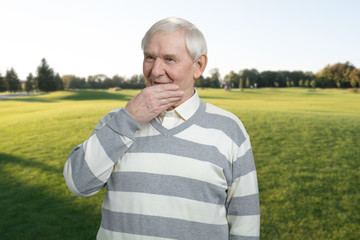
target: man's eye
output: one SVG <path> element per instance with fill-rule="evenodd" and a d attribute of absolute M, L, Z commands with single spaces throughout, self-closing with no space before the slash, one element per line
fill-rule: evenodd
<path fill-rule="evenodd" d="M 172 58 L 165 58 L 166 61 L 171 62 L 176 61 Z"/>
<path fill-rule="evenodd" d="M 148 61 L 154 61 L 155 59 L 155 57 L 151 56 L 147 56 L 144 58 Z"/>

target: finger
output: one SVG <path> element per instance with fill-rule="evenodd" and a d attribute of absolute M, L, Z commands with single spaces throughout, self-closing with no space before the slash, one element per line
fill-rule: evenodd
<path fill-rule="evenodd" d="M 149 88 L 153 88 L 153 89 L 158 92 L 167 91 L 174 91 L 179 90 L 179 86 L 175 84 L 170 83 L 168 84 L 161 84 L 152 86 Z"/>
<path fill-rule="evenodd" d="M 149 97 L 154 100 L 157 99 L 162 99 L 172 97 L 181 96 L 184 94 L 182 90 L 180 90 L 178 85 L 172 84 L 164 84 L 160 85 L 156 85 L 148 87 L 143 90 L 144 92 L 143 94 L 147 96 L 148 99 Z"/>
<path fill-rule="evenodd" d="M 181 97 L 169 97 L 171 98 L 166 98 L 159 100 L 159 106 L 169 105 L 169 104 L 171 105 L 179 101 L 180 99 L 181 101 Z"/>
<path fill-rule="evenodd" d="M 168 111 L 169 111 L 175 108 L 174 106 L 175 102 L 172 102 L 165 104 L 160 107 L 161 111 L 159 112 Z"/>
<path fill-rule="evenodd" d="M 162 92 L 162 93 L 157 94 L 157 98 L 158 100 L 162 100 L 166 99 L 164 100 L 171 98 L 179 98 L 179 99 L 183 97 L 184 93 L 184 92 L 179 90 L 179 91 Z"/>

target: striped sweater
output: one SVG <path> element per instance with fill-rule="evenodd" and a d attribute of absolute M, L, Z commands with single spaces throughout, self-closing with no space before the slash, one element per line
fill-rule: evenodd
<path fill-rule="evenodd" d="M 145 240 L 151 239 L 222 240 L 259 239 L 260 217 L 260 210 L 256 171 L 249 137 L 239 119 L 231 113 L 201 101 L 198 109 L 192 117 L 175 128 L 167 129 L 154 119 L 150 122 L 140 126 L 123 108 L 113 110 L 102 118 L 89 139 L 72 150 L 65 164 L 64 175 L 68 187 L 75 195 L 83 197 L 94 195 L 106 185 L 107 189 L 103 203 L 101 225 L 97 235 L 97 239 Z"/>

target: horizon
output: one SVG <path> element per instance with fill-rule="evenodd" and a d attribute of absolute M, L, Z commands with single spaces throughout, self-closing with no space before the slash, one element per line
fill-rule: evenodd
<path fill-rule="evenodd" d="M 308 71 L 296 70 L 291 70 L 293 71 L 287 70 L 267 70 L 259 71 L 258 69 L 252 68 L 249 68 L 245 69 L 241 69 L 237 71 L 233 70 L 231 70 L 223 75 L 221 75 L 221 79 L 219 80 L 223 80 L 226 75 L 233 71 L 238 74 L 243 70 L 251 70 L 255 69 L 256 70 L 260 73 L 269 71 L 270 72 L 286 72 L 286 71 L 290 72 L 294 72 L 299 71 L 305 73 L 311 73 L 315 75 L 319 72 L 323 70 L 324 69 L 321 69 L 317 72 Z M 116 76 L 122 77 L 126 81 L 130 80 L 130 78 L 136 75 L 143 75 L 143 73 L 139 73 L 128 76 L 125 76 L 118 74 L 111 76 L 104 74 L 101 73 L 92 75 L 84 76 L 78 76 L 74 74 L 61 74 L 55 71 L 54 71 L 54 75 L 58 74 L 61 76 L 60 77 L 73 75 L 76 77 L 81 78 L 85 78 L 85 81 L 87 81 L 89 77 L 95 76 L 98 75 L 104 75 L 112 79 Z M 14 72 L 18 75 L 20 82 L 24 83 L 25 82 L 28 75 L 23 79 L 20 78 L 15 68 L 13 68 Z M 10 71 L 12 68 L 6 70 L 4 75 L 0 70 L 0 76 L 1 76 L 5 77 L 6 73 L 6 71 Z M 343 63 L 338 62 L 340 63 L 328 64 L 324 67 L 324 68 L 329 65 L 341 64 L 345 64 Z M 206 75 L 202 74 L 203 77 L 209 77 L 210 74 Z M 36 73 L 31 73 L 33 77 L 36 77 Z M 51 66 L 49 66 L 50 68 L 54 70 L 55 69 Z M 354 67 L 358 68 L 357 66 Z M 351 61 L 350 64 L 352 64 Z"/>

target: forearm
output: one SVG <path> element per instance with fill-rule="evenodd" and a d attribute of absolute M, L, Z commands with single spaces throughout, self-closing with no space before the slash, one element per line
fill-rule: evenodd
<path fill-rule="evenodd" d="M 111 174 L 114 165 L 127 150 L 131 145 L 135 138 L 134 135 L 139 126 L 134 119 L 133 120 L 124 109 L 120 109 L 119 111 L 110 113 L 101 119 L 90 138 L 80 145 L 74 148 L 69 155 L 64 168 L 64 176 L 68 187 L 75 195 L 84 197 L 93 195 L 103 188 Z"/>
<path fill-rule="evenodd" d="M 230 239 L 236 240 L 239 239 L 259 239 L 260 231 L 260 214 L 259 193 L 258 188 L 257 175 L 252 151 L 249 139 L 247 139 L 239 149 L 238 157 L 233 164 L 233 181 L 228 193 L 228 209 L 227 214 L 230 230 Z"/>
<path fill-rule="evenodd" d="M 241 193 L 242 191 L 238 189 L 230 201 L 230 206 L 228 207 L 227 218 L 229 223 L 230 231 L 230 240 L 245 239 L 259 239 L 260 233 L 260 212 L 259 195 L 257 190 L 256 173 L 257 172 L 253 172 L 244 177 L 239 179 L 240 185 L 247 185 L 248 191 L 253 192 L 248 195 L 243 195 L 246 193 Z M 241 186 L 237 186 L 238 188 Z"/>

